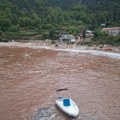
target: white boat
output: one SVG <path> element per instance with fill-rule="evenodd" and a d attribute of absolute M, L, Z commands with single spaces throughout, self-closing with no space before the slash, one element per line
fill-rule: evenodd
<path fill-rule="evenodd" d="M 68 115 L 72 117 L 77 117 L 79 113 L 79 111 L 78 107 L 72 99 L 70 98 L 58 97 L 58 98 L 55 102 L 58 107 L 59 108 L 65 113 Z M 59 91 L 65 90 L 69 90 L 67 89 L 60 89 L 58 91 L 57 89 L 57 93 Z"/>

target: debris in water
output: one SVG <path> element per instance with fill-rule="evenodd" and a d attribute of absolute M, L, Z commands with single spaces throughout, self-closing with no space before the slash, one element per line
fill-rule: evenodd
<path fill-rule="evenodd" d="M 37 114 L 31 119 L 34 120 L 51 120 L 55 119 L 56 113 L 55 107 L 52 106 L 48 108 L 39 108 Z"/>

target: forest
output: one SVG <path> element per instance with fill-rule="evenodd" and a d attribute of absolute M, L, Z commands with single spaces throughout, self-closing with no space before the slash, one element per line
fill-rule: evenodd
<path fill-rule="evenodd" d="M 93 30 L 100 29 L 102 28 L 101 24 L 102 24 L 106 25 L 104 27 L 120 26 L 120 0 L 0 0 L 0 40 L 9 39 L 58 39 L 60 33 L 65 32 L 72 34 L 77 35 L 81 32 L 86 29 Z"/>

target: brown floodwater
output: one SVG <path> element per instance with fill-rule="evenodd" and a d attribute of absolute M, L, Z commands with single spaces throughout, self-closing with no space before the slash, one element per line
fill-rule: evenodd
<path fill-rule="evenodd" d="M 80 112 L 79 116 L 78 116 L 77 120 L 120 120 L 120 59 L 115 59 L 87 54 L 76 53 L 72 52 L 56 51 L 41 49 L 22 48 L 14 47 L 0 47 L 0 120 L 70 120 L 72 119 L 63 114 L 55 105 L 56 94 L 56 90 L 60 88 L 68 88 L 71 94 L 72 98 L 77 104 L 79 108 Z M 40 118 L 39 112 L 45 112 L 46 109 L 51 115 L 44 118 L 42 115 Z"/>

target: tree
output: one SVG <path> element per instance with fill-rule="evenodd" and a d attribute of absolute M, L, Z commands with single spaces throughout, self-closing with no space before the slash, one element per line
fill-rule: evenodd
<path fill-rule="evenodd" d="M 13 25 L 9 27 L 11 28 L 7 29 L 11 32 L 18 32 L 19 31 L 19 27 L 21 26 L 18 25 Z"/>
<path fill-rule="evenodd" d="M 52 40 L 56 39 L 56 33 L 55 29 L 51 29 L 49 33 L 49 38 Z"/>
<path fill-rule="evenodd" d="M 86 34 L 84 29 L 82 35 L 83 39 L 87 38 L 86 37 Z"/>
<path fill-rule="evenodd" d="M 44 32 L 42 35 L 42 39 L 44 40 L 49 38 L 49 33 L 48 32 Z"/>
<path fill-rule="evenodd" d="M 97 29 L 94 33 L 94 37 L 96 38 L 97 37 L 104 37 L 108 35 L 105 33 L 105 32 L 98 29 L 98 31 Z"/>
<path fill-rule="evenodd" d="M 3 31 L 1 29 L 0 31 L 0 36 L 4 35 L 3 34 Z"/>
<path fill-rule="evenodd" d="M 31 25 L 32 21 L 32 19 L 31 18 L 26 16 L 21 16 L 23 17 L 20 17 L 19 23 L 21 27 L 26 27 Z"/>

